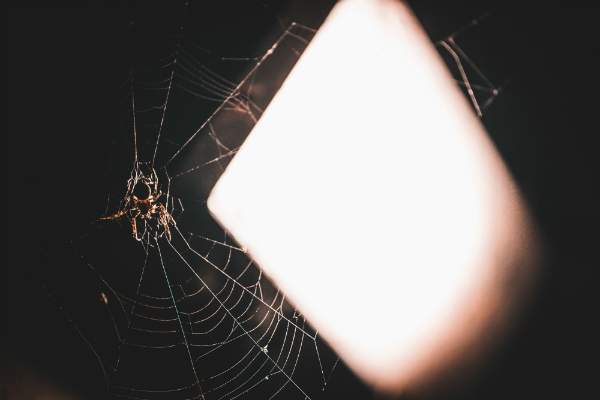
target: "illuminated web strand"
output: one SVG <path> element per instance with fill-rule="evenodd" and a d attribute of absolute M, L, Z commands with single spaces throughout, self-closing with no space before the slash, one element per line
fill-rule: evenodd
<path fill-rule="evenodd" d="M 259 371 L 262 369 L 262 365 L 258 370 L 239 387 L 230 392 L 222 397 L 222 398 L 226 397 L 235 391 L 238 390 L 252 380 L 252 379 L 257 373 Z M 289 359 L 294 345 L 294 340 L 296 339 L 293 339 L 288 352 L 285 363 L 283 368 L 285 368 Z M 251 353 L 247 353 L 243 358 L 224 372 L 227 372 L 238 364 L 244 361 L 244 359 Z M 287 339 L 287 330 L 289 329 L 290 323 L 286 324 L 286 335 L 284 339 L 284 343 Z M 281 348 L 280 353 L 276 362 L 278 364 L 282 354 L 283 354 L 283 348 Z M 241 394 L 245 393 L 249 390 L 250 390 L 257 385 L 253 385 L 249 388 L 245 389 Z M 275 394 L 279 393 L 283 388 L 285 386 L 284 384 Z M 294 365 L 294 369 L 298 362 L 298 358 L 296 358 Z M 273 318 L 271 322 L 267 331 L 270 330 L 270 327 L 273 321 Z M 294 337 L 292 338 L 295 338 L 295 332 L 298 330 L 294 329 Z M 249 362 L 252 363 L 255 358 L 255 357 Z M 266 362 L 267 361 L 263 362 L 263 366 L 264 366 Z M 246 334 L 250 332 L 251 331 L 246 331 Z M 302 339 L 305 336 L 301 336 Z M 237 395 L 233 398 L 238 397 Z M 247 369 L 247 367 L 243 369 Z M 242 372 L 244 371 L 240 371 L 240 373 Z M 275 298 L 274 301 L 276 300 Z"/>
<path fill-rule="evenodd" d="M 217 351 L 225 345 L 237 340 L 241 338 L 247 336 L 243 333 L 239 334 L 236 336 L 232 337 L 234 332 L 237 327 L 235 323 L 232 323 L 232 328 L 223 340 L 214 343 L 215 346 L 210 350 L 202 354 L 195 359 L 196 362 L 201 359 Z M 250 333 L 261 327 L 270 314 L 266 313 L 256 326 L 248 330 L 249 334 Z M 249 302 L 244 311 L 239 315 L 242 316 L 248 312 L 252 306 L 254 302 Z M 249 317 L 242 321 L 243 324 L 249 321 L 258 313 L 258 308 Z M 206 347 L 212 347 L 212 345 L 197 345 L 191 344 L 191 346 Z M 267 330 L 269 330 L 271 325 L 273 321 L 272 317 Z M 273 302 L 275 302 L 275 298 Z"/>
<path fill-rule="evenodd" d="M 202 278 L 198 275 L 196 273 L 187 261 L 171 243 L 172 242 L 167 242 L 172 249 L 179 255 L 181 259 L 191 271 L 196 274 L 201 283 L 205 286 L 212 296 L 216 298 L 218 302 L 222 305 L 225 311 L 236 323 L 253 343 L 257 348 L 262 349 L 260 345 L 246 330 L 242 325 L 235 317 L 231 312 L 221 301 L 214 293 Z M 280 366 L 276 364 L 274 360 L 267 354 L 269 353 L 264 353 L 266 356 L 278 369 L 298 390 L 303 395 L 308 399 L 311 398 L 304 391 L 286 372 L 282 370 Z"/>
<path fill-rule="evenodd" d="M 204 399 L 203 391 L 200 385 L 200 381 L 195 367 L 193 357 L 192 357 L 186 334 L 180 316 L 176 301 L 175 300 L 166 268 L 164 264 L 162 254 L 158 240 L 155 237 L 154 242 L 155 242 L 164 276 L 170 295 L 172 299 L 180 329 L 182 334 L 185 345 L 186 350 L 193 373 L 195 378 L 195 382 L 200 390 L 201 398 Z M 171 247 L 173 246 L 168 242 Z"/>
<path fill-rule="evenodd" d="M 186 72 L 190 77 L 194 77 L 199 83 L 198 86 L 205 86 L 207 90 L 211 90 L 216 94 L 221 95 L 223 99 L 227 97 L 228 94 L 235 90 L 235 86 L 233 85 L 226 84 L 217 80 L 211 75 L 206 72 L 211 70 L 201 68 L 195 64 L 198 63 L 192 55 L 183 50 L 181 52 L 182 57 L 178 67 Z M 189 62 L 190 66 L 188 68 L 184 63 Z"/>
<path fill-rule="evenodd" d="M 246 254 L 246 250 L 242 248 L 235 246 L 219 241 L 212 239 L 196 233 L 190 232 L 191 236 L 195 238 L 199 238 L 206 241 L 219 245 L 235 250 L 239 251 Z"/>
<path fill-rule="evenodd" d="M 292 23 L 290 27 L 284 31 L 270 48 L 265 53 L 260 59 L 239 83 L 237 84 L 235 88 L 215 110 L 211 114 L 177 151 L 173 155 L 166 163 L 164 167 L 167 167 L 189 144 L 204 128 L 225 106 L 239 91 L 244 84 L 257 70 L 274 51 L 290 32 L 290 30 L 299 24 Z"/>
<path fill-rule="evenodd" d="M 193 167 L 180 173 L 173 175 L 172 179 L 178 178 L 185 175 L 195 172 L 197 172 L 202 168 L 211 164 L 216 163 L 224 159 L 229 157 L 233 157 L 238 151 L 240 147 L 238 147 L 216 157 L 199 165 Z"/>
<path fill-rule="evenodd" d="M 259 342 L 265 338 L 269 332 L 271 332 L 266 344 L 265 347 L 261 347 L 261 349 L 257 351 L 252 348 L 248 351 L 244 357 L 230 367 L 211 377 L 208 379 L 215 379 L 215 378 L 230 372 L 239 365 L 241 365 L 246 356 L 254 350 L 256 352 L 252 358 L 234 375 L 221 384 L 213 388 L 214 392 L 226 386 L 231 382 L 237 379 L 251 367 L 254 361 L 258 359 L 260 355 L 266 353 L 261 350 L 268 345 L 277 331 L 277 323 L 271 331 L 271 327 L 275 318 L 274 316 L 273 316 L 268 328 L 256 342 Z M 230 398 L 232 393 L 240 390 L 251 381 L 256 378 L 255 377 L 264 367 L 268 361 L 266 358 L 259 367 L 255 368 L 255 372 L 249 377 L 235 388 L 224 394 L 217 399 L 218 400 L 225 398 Z"/>
<path fill-rule="evenodd" d="M 252 374 L 254 375 L 245 382 L 237 389 L 234 389 L 234 392 L 236 390 L 240 390 L 240 388 L 247 384 L 252 377 L 257 374 Z M 251 329 L 251 330 L 246 332 L 244 335 L 240 335 L 240 337 L 243 336 L 245 337 L 248 333 L 255 329 L 262 324 L 262 322 L 255 328 Z M 272 328 L 270 328 L 274 320 L 274 317 L 271 318 L 271 323 L 268 328 L 267 331 L 268 331 Z M 240 298 L 236 303 L 237 304 L 242 299 Z M 245 270 L 249 267 L 250 263 L 249 263 L 246 268 Z M 274 303 L 276 300 L 276 298 L 274 298 L 273 301 Z M 232 330 L 228 336 L 229 338 L 230 334 L 231 336 Z M 242 315 L 247 311 L 245 311 L 240 315 Z M 244 361 L 243 358 L 240 362 Z M 222 292 L 223 289 L 222 288 L 220 292 Z M 248 307 L 245 309 L 249 309 L 249 305 Z M 265 315 L 265 319 L 267 316 L 268 315 Z M 249 390 L 251 389 L 246 389 L 246 391 Z M 233 307 L 235 307 L 235 304 L 234 305 Z M 275 331 L 274 329 L 273 334 Z M 243 372 L 242 370 L 240 373 Z M 227 381 L 230 382 L 231 380 Z M 244 271 L 241 272 L 244 273 Z M 224 300 L 227 301 L 227 300 L 228 299 Z M 227 383 L 228 382 L 224 383 L 227 384 Z M 232 394 L 233 392 L 233 391 L 231 392 Z M 246 369 L 245 367 L 244 370 Z M 215 388 L 214 390 L 216 390 Z M 229 296 L 228 297 L 229 299 Z M 264 318 L 263 319 L 264 321 Z M 276 330 L 276 327 L 275 328 Z M 270 340 L 269 341 L 270 343 Z M 266 361 L 265 362 L 266 364 Z M 263 364 L 264 366 L 264 363 Z"/>
<path fill-rule="evenodd" d="M 460 58 L 451 46 L 445 41 L 441 41 L 440 44 L 445 48 L 455 61 L 458 68 L 461 76 L 464 82 L 467 89 L 468 94 L 473 105 L 479 117 L 483 115 L 476 98 L 473 89 L 467 76 L 463 66 Z"/>
<path fill-rule="evenodd" d="M 131 74 L 131 102 L 133 129 L 133 135 L 134 157 L 134 169 L 137 165 L 138 161 L 138 152 L 137 133 L 136 118 L 135 95 L 135 87 L 134 83 L 133 72 Z"/>
<path fill-rule="evenodd" d="M 168 102 L 171 91 L 173 80 L 174 73 L 174 69 L 173 69 L 170 76 L 169 83 L 166 96 L 166 100 L 162 108 L 162 113 L 158 132 L 151 164 L 153 168 L 154 166 L 156 157 L 159 145 L 162 129 L 164 122 Z"/>
<path fill-rule="evenodd" d="M 136 295 L 140 296 L 139 295 L 144 275 L 148 260 L 149 252 L 146 246 L 145 251 L 145 256 L 140 273 L 136 290 Z M 122 338 L 119 342 L 117 349 L 117 354 L 114 366 L 113 367 L 113 373 L 117 371 L 120 363 L 122 346 L 125 342 L 127 338 Z M 132 304 L 127 328 L 126 332 L 127 334 L 131 328 L 132 330 L 133 322 L 133 317 L 136 316 L 135 311 L 135 304 Z M 148 239 L 149 242 L 149 236 Z"/>
<path fill-rule="evenodd" d="M 176 230 L 180 235 L 184 242 L 188 248 L 190 250 L 208 264 L 219 273 L 224 276 L 238 286 L 243 290 L 250 294 L 260 302 L 267 307 L 272 311 L 278 314 L 289 323 L 293 325 L 300 330 L 309 337 L 314 340 L 314 337 L 277 310 L 268 304 L 262 299 L 257 297 L 248 289 L 224 271 L 218 267 L 208 259 L 203 256 L 191 247 L 177 226 L 175 226 Z M 201 278 L 195 270 L 185 261 L 194 275 L 201 280 Z"/>
<path fill-rule="evenodd" d="M 151 165 L 153 169 L 154 167 L 156 158 L 158 150 L 160 139 L 163 126 L 168 103 L 171 91 L 174 76 L 175 72 L 175 68 L 177 64 L 177 58 L 180 45 L 180 42 L 178 42 L 174 54 L 174 58 L 171 63 L 173 67 L 171 71 L 165 102 L 163 108 L 159 127 L 155 145 Z M 186 11 L 189 7 L 189 2 L 185 2 L 185 7 Z M 179 30 L 183 31 L 184 26 L 182 24 Z M 178 39 L 181 41 L 181 38 Z"/>
<path fill-rule="evenodd" d="M 450 37 L 447 41 L 452 47 L 460 56 L 464 60 L 465 60 L 483 81 L 488 85 L 490 89 L 495 90 L 495 85 L 485 76 L 481 70 L 471 59 L 455 41 L 454 37 Z"/>
<path fill-rule="evenodd" d="M 302 335 L 301 334 L 300 344 L 299 348 L 297 352 L 298 355 L 295 360 L 294 365 L 290 374 L 290 376 L 294 374 L 299 360 L 299 356 L 301 352 L 302 346 L 304 340 L 304 336 Z M 285 384 L 281 386 L 278 390 L 271 395 L 268 400 L 270 400 L 277 396 L 287 385 L 290 382 L 295 383 L 290 379 L 288 379 Z M 290 345 L 290 349 L 284 365 L 287 364 L 287 360 L 288 360 L 292 350 L 292 348 Z M 295 337 L 295 333 L 296 331 L 294 329 L 294 339 Z M 270 376 L 274 375 L 275 374 L 270 374 Z M 292 345 L 293 343 L 293 338 L 292 340 Z"/>
<path fill-rule="evenodd" d="M 275 321 L 275 326 L 273 329 L 273 334 L 277 330 L 278 324 L 275 320 L 276 320 L 276 314 L 266 313 L 265 315 L 254 328 L 248 329 L 248 330 L 233 338 L 227 340 L 235 340 L 242 337 L 246 337 L 250 333 L 251 333 L 260 327 L 267 318 L 270 318 L 270 322 L 262 336 L 259 339 L 259 341 L 263 339 L 271 329 Z M 220 376 L 225 374 L 244 362 L 244 360 L 248 355 L 252 353 L 253 349 L 252 347 L 249 351 L 236 362 L 227 368 L 215 374 L 207 379 L 214 379 Z M 243 323 L 249 321 L 257 312 L 256 310 L 253 315 L 249 318 L 241 322 Z M 249 308 L 248 306 L 245 311 L 240 314 L 240 318 Z M 274 298 L 272 303 L 274 304 L 278 299 Z M 228 336 L 229 338 L 233 331 L 231 331 Z M 234 321 L 234 327 L 237 327 L 235 323 Z M 267 342 L 270 343 L 271 339 Z M 226 312 L 224 315 L 227 316 Z"/>

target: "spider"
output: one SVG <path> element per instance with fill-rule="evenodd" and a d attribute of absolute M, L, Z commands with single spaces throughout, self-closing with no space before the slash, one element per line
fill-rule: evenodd
<path fill-rule="evenodd" d="M 152 229 L 151 221 L 155 221 L 156 225 L 156 232 L 159 237 L 165 235 L 170 242 L 172 237 L 170 229 L 170 225 L 175 223 L 175 221 L 165 205 L 159 201 L 164 195 L 158 188 L 158 179 L 155 171 L 153 169 L 149 176 L 144 175 L 137 167 L 132 174 L 128 181 L 126 194 L 119 210 L 113 214 L 99 218 L 99 220 L 117 220 L 123 218 L 127 218 L 131 226 L 132 236 L 138 241 L 142 241 L 146 233 L 148 228 Z M 143 223 L 143 230 L 140 236 L 138 229 L 138 223 Z"/>

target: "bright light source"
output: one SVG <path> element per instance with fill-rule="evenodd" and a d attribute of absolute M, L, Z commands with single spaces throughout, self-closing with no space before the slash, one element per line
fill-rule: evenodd
<path fill-rule="evenodd" d="M 211 193 L 208 207 L 221 224 L 230 231 L 353 370 L 370 383 L 385 390 L 397 390 L 426 375 L 435 366 L 444 364 L 488 327 L 507 303 L 502 281 L 525 252 L 529 236 L 525 214 L 516 189 L 481 124 L 409 10 L 401 3 L 392 1 L 346 0 L 337 4 Z"/>

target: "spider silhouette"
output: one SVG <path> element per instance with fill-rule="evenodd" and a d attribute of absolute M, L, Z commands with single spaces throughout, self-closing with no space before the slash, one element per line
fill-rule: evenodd
<path fill-rule="evenodd" d="M 132 235 L 137 241 L 142 241 L 146 234 L 153 230 L 158 238 L 164 236 L 170 241 L 172 237 L 171 233 L 170 226 L 175 224 L 173 217 L 167 208 L 168 200 L 168 196 L 163 193 L 159 189 L 158 177 L 153 167 L 148 175 L 144 174 L 138 166 L 132 171 L 132 175 L 128 180 L 126 193 L 118 211 L 110 215 L 98 218 L 101 220 L 116 220 L 124 218 L 128 219 L 131 227 Z M 166 197 L 165 204 L 160 199 Z M 140 225 L 144 226 L 142 227 L 140 235 Z"/>

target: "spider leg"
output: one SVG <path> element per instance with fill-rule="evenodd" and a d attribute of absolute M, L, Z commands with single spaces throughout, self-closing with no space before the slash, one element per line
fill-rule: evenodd
<path fill-rule="evenodd" d="M 132 232 L 133 237 L 138 241 L 141 241 L 141 239 L 138 235 L 137 226 L 137 222 L 135 217 L 134 217 L 130 219 L 130 220 Z"/>
<path fill-rule="evenodd" d="M 111 220 L 118 219 L 122 217 L 126 214 L 126 211 L 124 210 L 120 210 L 115 213 L 111 215 L 99 217 L 98 220 Z"/>

